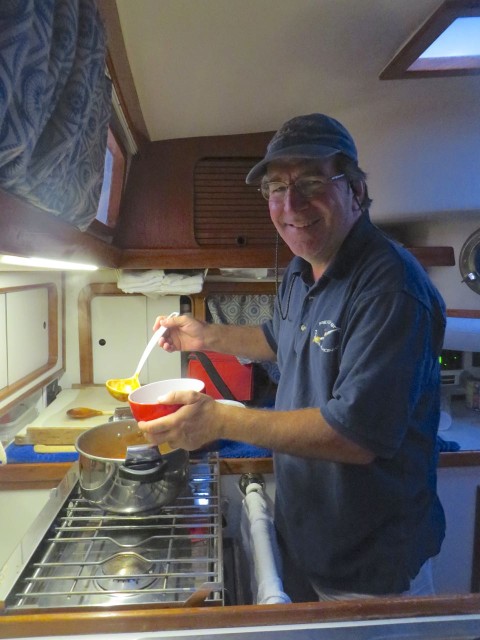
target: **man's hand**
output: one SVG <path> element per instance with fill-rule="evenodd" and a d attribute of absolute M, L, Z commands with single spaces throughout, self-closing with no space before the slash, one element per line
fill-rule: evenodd
<path fill-rule="evenodd" d="M 161 444 L 165 442 L 172 448 L 181 448 L 190 451 L 195 450 L 206 444 L 221 437 L 222 413 L 222 405 L 216 402 L 209 396 L 203 393 L 192 391 L 179 391 L 172 392 L 161 398 L 162 404 L 182 404 L 183 406 L 174 413 L 152 421 L 138 423 L 139 427 L 143 432 L 147 440 L 155 444 Z"/>
<path fill-rule="evenodd" d="M 166 316 L 157 316 L 153 329 L 155 331 L 164 325 L 168 330 L 159 340 L 159 346 L 168 352 L 183 351 L 196 351 L 204 349 L 205 331 L 208 324 L 197 320 L 187 316 L 168 317 Z"/>

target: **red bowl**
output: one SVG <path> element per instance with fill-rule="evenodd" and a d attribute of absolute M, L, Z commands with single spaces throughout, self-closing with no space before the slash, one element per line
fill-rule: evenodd
<path fill-rule="evenodd" d="M 158 398 L 167 394 L 173 391 L 182 391 L 192 390 L 200 392 L 204 390 L 205 386 L 203 381 L 192 378 L 181 378 L 179 379 L 171 379 L 159 381 L 145 385 L 131 392 L 128 397 L 128 401 L 134 418 L 138 421 L 148 421 L 156 419 L 172 413 L 176 411 L 182 406 L 181 404 L 167 405 L 158 402 Z"/>

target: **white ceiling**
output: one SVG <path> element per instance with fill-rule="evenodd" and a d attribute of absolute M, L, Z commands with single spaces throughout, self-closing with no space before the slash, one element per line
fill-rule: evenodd
<path fill-rule="evenodd" d="M 376 221 L 420 219 L 460 212 L 477 216 L 480 203 L 480 75 L 402 80 L 379 80 L 379 74 L 409 38 L 444 0 L 116 0 L 125 46 L 144 120 L 151 140 L 273 131 L 292 116 L 317 111 L 336 117 L 351 131 L 359 150 L 360 166 L 366 171 L 373 200 L 372 215 Z"/>
<path fill-rule="evenodd" d="M 365 102 L 379 90 L 379 85 L 396 85 L 399 81 L 379 81 L 378 75 L 400 47 L 442 1 L 434 0 L 116 0 L 125 44 L 144 118 L 151 140 L 272 130 L 293 115 L 315 111 L 322 111 L 333 115 L 353 103 Z M 410 80 L 410 84 L 432 81 Z"/>

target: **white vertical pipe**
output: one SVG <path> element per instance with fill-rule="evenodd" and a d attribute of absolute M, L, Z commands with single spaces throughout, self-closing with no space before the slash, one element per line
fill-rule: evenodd
<path fill-rule="evenodd" d="M 251 569 L 253 573 L 251 577 L 252 591 L 257 604 L 278 604 L 291 602 L 290 598 L 283 590 L 283 585 L 278 572 L 279 564 L 279 556 L 272 517 L 266 500 L 261 485 L 257 483 L 252 483 L 246 487 L 246 495 L 243 501 L 241 526 L 243 540 L 251 554 Z"/>

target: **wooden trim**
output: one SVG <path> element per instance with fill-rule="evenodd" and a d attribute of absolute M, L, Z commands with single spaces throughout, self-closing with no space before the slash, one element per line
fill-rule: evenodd
<path fill-rule="evenodd" d="M 43 288 L 47 289 L 48 301 L 48 354 L 46 363 L 15 382 L 6 386 L 0 390 L 0 400 L 11 395 L 24 387 L 57 364 L 58 360 L 58 295 L 57 286 L 53 283 L 40 283 L 38 284 L 11 287 L 0 289 L 0 293 L 6 294 L 21 291 L 25 291 Z"/>
<path fill-rule="evenodd" d="M 398 597 L 336 602 L 316 602 L 280 605 L 246 605 L 226 607 L 164 608 L 154 605 L 139 607 L 119 607 L 100 611 L 83 608 L 79 611 L 8 613 L 0 617 L 0 638 L 11 638 L 66 635 L 88 634 L 131 633 L 163 631 L 171 631 L 276 625 L 296 625 L 326 622 L 394 619 L 433 616 L 478 614 L 480 606 L 480 597 L 476 595 L 413 598 Z"/>
<path fill-rule="evenodd" d="M 480 310 L 458 309 L 448 309 L 446 313 L 447 317 L 452 317 L 473 318 L 480 318 Z"/>
<path fill-rule="evenodd" d="M 116 226 L 119 216 L 121 200 L 125 184 L 126 176 L 126 154 L 113 131 L 109 127 L 108 134 L 107 146 L 112 156 L 112 176 L 110 188 L 110 193 L 107 217 L 107 226 L 113 229 Z"/>
<path fill-rule="evenodd" d="M 467 450 L 469 451 L 446 452 L 440 453 L 438 466 L 442 468 L 453 467 L 461 467 L 480 466 L 480 451 L 476 450 Z"/>
<path fill-rule="evenodd" d="M 462 59 L 452 62 L 446 62 L 449 58 L 431 59 L 414 65 L 415 61 L 454 20 L 459 17 L 471 17 L 480 16 L 480 3 L 476 0 L 445 0 L 427 19 L 408 40 L 382 71 L 379 76 L 380 80 L 468 75 L 480 73 L 480 57 L 470 57 L 466 60 Z"/>
<path fill-rule="evenodd" d="M 455 260 L 453 247 L 444 246 L 446 247 L 404 247 L 411 252 L 424 267 L 447 266 L 455 266 Z"/>
<path fill-rule="evenodd" d="M 171 269 L 178 268 L 181 262 L 183 269 L 222 268 L 226 267 L 273 268 L 275 261 L 275 249 L 273 242 L 271 247 L 256 248 L 249 246 L 233 247 L 173 248 L 145 249 L 124 249 L 119 256 L 119 267 L 127 269 L 132 268 L 158 268 Z M 455 262 L 453 247 L 406 247 L 424 267 L 447 266 L 454 266 Z M 279 249 L 279 267 L 285 267 L 289 263 L 293 256 L 288 247 L 282 245 Z"/>
<path fill-rule="evenodd" d="M 51 483 L 50 486 L 56 486 L 66 474 L 72 463 L 24 463 L 4 465 L 0 466 L 0 489 L 15 488 L 38 488 L 43 483 Z M 274 473 L 272 458 L 226 458 L 220 460 L 220 472 L 224 475 L 240 474 L 249 472 L 260 473 Z M 480 466 L 480 452 L 464 452 L 441 453 L 439 467 L 453 467 Z"/>
<path fill-rule="evenodd" d="M 224 458 L 220 460 L 220 475 L 235 475 L 253 472 L 261 474 L 272 474 L 274 471 L 272 458 Z"/>
<path fill-rule="evenodd" d="M 273 243 L 271 247 L 255 248 L 250 246 L 238 247 L 234 246 L 230 247 L 188 248 L 125 249 L 121 252 L 119 267 L 124 269 L 135 268 L 150 269 L 155 268 L 172 269 L 179 268 L 180 263 L 182 269 L 195 269 L 232 267 L 261 268 L 268 267 L 273 268 L 275 261 L 275 248 Z M 285 267 L 293 256 L 288 247 L 281 247 L 279 251 L 279 267 Z"/>
<path fill-rule="evenodd" d="M 57 486 L 71 467 L 72 463 L 11 463 L 0 466 L 0 490 L 19 490 L 52 488 Z"/>
<path fill-rule="evenodd" d="M 102 267 L 116 267 L 120 259 L 120 250 L 93 236 L 86 232 L 82 232 L 71 224 L 58 217 L 37 208 L 0 189 L 0 253 L 47 258 L 83 263 L 90 262 Z"/>
<path fill-rule="evenodd" d="M 480 592 L 480 487 L 477 485 L 475 508 L 474 527 L 473 550 L 472 566 L 471 587 L 471 592 L 476 593 Z"/>
<path fill-rule="evenodd" d="M 119 15 L 115 0 L 97 0 L 97 5 L 105 25 L 108 43 L 107 66 L 125 118 L 139 148 L 145 141 L 149 141 L 149 134 L 143 116 L 128 58 L 123 38 Z"/>

